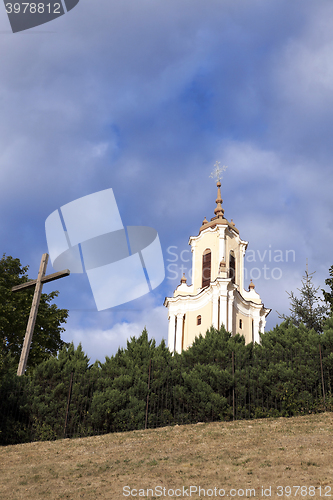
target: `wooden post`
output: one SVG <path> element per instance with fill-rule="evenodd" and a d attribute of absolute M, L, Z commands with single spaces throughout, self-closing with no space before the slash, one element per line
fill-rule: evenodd
<path fill-rule="evenodd" d="M 235 373 L 234 366 L 234 353 L 232 350 L 232 366 L 233 384 L 232 396 L 233 402 L 233 420 L 235 420 L 235 384 L 234 371 Z"/>
<path fill-rule="evenodd" d="M 73 382 L 74 372 L 71 372 L 70 384 L 69 389 L 67 405 L 66 413 L 65 417 L 64 430 L 64 438 L 66 438 L 67 434 L 67 428 L 69 412 L 70 402 L 71 404 L 72 388 Z"/>
<path fill-rule="evenodd" d="M 149 399 L 149 393 L 150 385 L 151 367 L 151 359 L 150 359 L 149 363 L 149 367 L 148 384 L 147 396 L 146 407 L 145 425 L 145 429 L 147 429 L 148 421 L 148 417 Z"/>
<path fill-rule="evenodd" d="M 320 360 L 321 374 L 322 382 L 322 386 L 323 398 L 325 410 L 326 410 L 325 393 L 324 380 L 323 369 L 322 358 L 321 345 L 319 341 L 319 346 Z"/>
<path fill-rule="evenodd" d="M 12 288 L 13 293 L 14 292 L 33 287 L 34 286 L 35 288 L 32 306 L 31 308 L 24 341 L 17 373 L 18 376 L 23 375 L 26 369 L 29 352 L 37 316 L 38 308 L 42 292 L 43 284 L 69 275 L 70 273 L 69 269 L 46 276 L 45 275 L 49 256 L 46 252 L 42 257 L 37 280 L 32 280 Z"/>

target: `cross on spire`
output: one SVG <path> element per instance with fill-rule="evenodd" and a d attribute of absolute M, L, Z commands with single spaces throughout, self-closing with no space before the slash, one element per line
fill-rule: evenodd
<path fill-rule="evenodd" d="M 216 161 L 215 166 L 214 164 L 215 169 L 213 171 L 210 176 L 210 178 L 215 178 L 217 182 L 220 182 L 222 178 L 222 173 L 229 167 L 225 166 L 220 167 L 220 163 L 222 162 Z"/>

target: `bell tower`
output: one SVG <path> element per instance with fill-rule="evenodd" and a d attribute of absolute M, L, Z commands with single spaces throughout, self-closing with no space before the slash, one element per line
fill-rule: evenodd
<path fill-rule="evenodd" d="M 221 173 L 226 167 L 220 168 L 218 161 L 214 173 L 217 177 L 217 197 L 214 215 L 209 222 L 205 217 L 197 235 L 189 238 L 192 255 L 192 284 L 188 286 L 186 276 L 182 277 L 181 282 L 174 292 L 173 297 L 166 297 L 164 304 L 168 309 L 169 317 L 168 346 L 171 352 L 175 351 L 179 353 L 190 346 L 199 334 L 205 335 L 206 331 L 212 326 L 218 329 L 223 325 L 233 335 L 239 333 L 245 337 L 245 342 L 260 342 L 259 332 L 264 332 L 266 318 L 271 310 L 265 308 L 251 280 L 248 290 L 244 290 L 244 258 L 248 242 L 242 240 L 233 220 L 229 222 L 224 216 L 223 201 L 221 197 Z"/>

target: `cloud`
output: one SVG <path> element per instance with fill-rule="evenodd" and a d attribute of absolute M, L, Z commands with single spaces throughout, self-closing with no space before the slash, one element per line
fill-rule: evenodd
<path fill-rule="evenodd" d="M 99 319 L 96 318 L 95 326 L 89 326 L 85 328 L 81 326 L 71 325 L 72 320 L 70 318 L 66 332 L 63 336 L 64 340 L 69 342 L 73 341 L 76 347 L 80 342 L 83 348 L 88 355 L 92 363 L 96 360 L 105 361 L 105 356 L 110 357 L 117 352 L 118 348 L 126 348 L 127 342 L 131 337 L 139 337 L 146 326 L 148 333 L 148 339 L 154 338 L 158 346 L 163 338 L 167 341 L 167 315 L 165 307 L 159 305 L 158 307 L 146 309 L 130 315 L 135 317 L 135 321 L 125 322 L 125 321 L 113 323 L 111 328 L 101 328 Z"/>

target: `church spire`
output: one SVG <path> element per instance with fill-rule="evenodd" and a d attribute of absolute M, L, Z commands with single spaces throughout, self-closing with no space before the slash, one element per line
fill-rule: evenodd
<path fill-rule="evenodd" d="M 216 217 L 224 217 L 224 210 L 222 207 L 223 199 L 222 201 L 221 194 L 221 184 L 220 180 L 218 180 L 217 185 L 218 190 L 216 202 L 217 206 L 214 211 Z"/>
<path fill-rule="evenodd" d="M 212 220 L 216 218 L 224 218 L 224 210 L 222 207 L 222 203 L 223 201 L 221 197 L 221 183 L 222 173 L 226 170 L 227 166 L 220 167 L 220 162 L 218 161 L 217 160 L 214 166 L 215 167 L 214 171 L 211 173 L 210 177 L 214 178 L 215 177 L 217 181 L 217 186 L 218 190 L 216 202 L 217 206 L 214 211 L 215 215 L 216 216 L 210 220 Z"/>
<path fill-rule="evenodd" d="M 210 177 L 215 179 L 217 182 L 217 189 L 218 189 L 216 201 L 216 207 L 214 211 L 214 216 L 208 221 L 205 217 L 200 228 L 199 233 L 209 228 L 213 228 L 217 225 L 230 226 L 228 227 L 238 234 L 239 232 L 235 225 L 234 221 L 228 222 L 224 215 L 224 210 L 222 206 L 223 201 L 221 197 L 221 185 L 222 173 L 229 167 L 225 166 L 221 167 L 219 161 L 216 161 L 213 172 L 211 173 Z"/>

